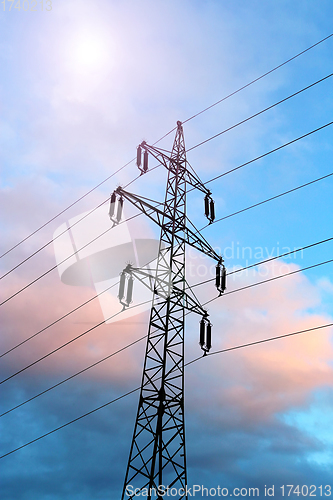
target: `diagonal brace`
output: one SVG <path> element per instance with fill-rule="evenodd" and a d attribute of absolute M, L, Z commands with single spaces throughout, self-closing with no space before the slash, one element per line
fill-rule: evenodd
<path fill-rule="evenodd" d="M 170 234 L 174 236 L 179 242 L 181 241 L 186 243 L 209 256 L 218 262 L 221 262 L 221 256 L 217 254 L 208 242 L 200 235 L 200 237 L 190 229 L 184 225 L 179 225 L 176 232 L 174 232 L 174 222 L 171 216 L 157 208 L 151 205 L 134 194 L 126 191 L 119 186 L 116 190 L 116 192 L 133 204 L 138 209 L 147 216 L 154 222 Z M 178 233 L 184 233 L 184 237 L 183 237 Z M 165 222 L 167 218 L 169 222 Z"/>

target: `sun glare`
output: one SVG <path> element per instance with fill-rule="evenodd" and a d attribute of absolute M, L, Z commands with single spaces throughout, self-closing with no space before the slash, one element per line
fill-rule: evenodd
<path fill-rule="evenodd" d="M 108 40 L 103 38 L 100 34 L 93 34 L 86 31 L 81 33 L 73 38 L 71 46 L 69 49 L 69 61 L 72 68 L 78 71 L 87 72 L 101 70 L 107 66 L 109 67 L 112 63 Z"/>

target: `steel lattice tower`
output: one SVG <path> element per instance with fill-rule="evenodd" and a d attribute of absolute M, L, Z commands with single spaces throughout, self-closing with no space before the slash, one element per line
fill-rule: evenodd
<path fill-rule="evenodd" d="M 168 175 L 164 211 L 171 219 L 163 217 L 157 268 L 157 284 L 151 311 L 140 397 L 134 433 L 126 475 L 123 497 L 125 499 L 125 487 L 130 484 L 134 487 L 137 482 L 140 488 L 148 487 L 150 492 L 152 487 L 157 490 L 159 485 L 167 484 L 178 489 L 186 486 L 186 464 L 184 410 L 184 311 L 182 295 L 173 293 L 172 284 L 184 292 L 185 284 L 185 244 L 182 230 L 185 224 L 186 206 L 186 190 L 185 167 L 186 157 L 184 139 L 182 127 L 179 123 L 177 130 L 171 157 L 176 169 L 169 170 Z M 178 241 L 174 238 L 178 232 L 183 237 Z M 165 229 L 165 225 L 170 226 L 171 232 Z M 151 498 L 149 492 L 147 498 Z"/>
<path fill-rule="evenodd" d="M 144 496 L 149 500 L 153 497 L 163 498 L 163 493 L 159 492 L 159 487 L 174 488 L 180 493 L 173 498 L 186 498 L 186 488 L 187 484 L 184 409 L 184 344 L 185 308 L 202 316 L 200 335 L 200 344 L 205 353 L 211 348 L 210 325 L 206 313 L 185 281 L 185 246 L 189 244 L 217 261 L 217 276 L 221 271 L 222 259 L 194 227 L 194 231 L 187 227 L 186 204 L 186 189 L 187 183 L 205 193 L 205 207 L 208 218 L 214 211 L 214 204 L 210 197 L 210 192 L 195 174 L 187 169 L 186 153 L 182 123 L 177 121 L 177 130 L 171 154 L 166 155 L 164 151 L 145 143 L 141 143 L 138 164 L 140 169 L 141 146 L 145 151 L 145 161 L 147 161 L 148 151 L 168 169 L 167 185 L 163 212 L 145 200 L 118 187 L 111 197 L 110 218 L 115 214 L 116 194 L 120 195 L 115 223 L 120 221 L 120 212 L 125 198 L 161 227 L 159 250 L 154 280 L 148 273 L 128 265 L 122 273 L 120 299 L 125 308 L 127 304 L 121 300 L 124 295 L 125 272 L 135 276 L 153 290 L 153 296 L 139 402 L 131 447 L 122 496 L 123 500 L 137 497 L 133 490 L 145 490 Z M 225 290 L 217 279 L 216 285 L 221 293 Z M 204 341 L 204 329 L 207 325 L 209 332 Z M 147 169 L 147 163 L 144 163 L 143 174 Z"/>

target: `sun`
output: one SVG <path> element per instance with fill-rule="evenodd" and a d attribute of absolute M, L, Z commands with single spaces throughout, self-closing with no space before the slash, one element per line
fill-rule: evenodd
<path fill-rule="evenodd" d="M 106 51 L 105 46 L 101 40 L 95 37 L 90 36 L 83 39 L 79 40 L 75 48 L 73 56 L 77 64 L 82 67 L 91 68 L 97 68 L 101 66 L 107 62 L 107 55 Z"/>
<path fill-rule="evenodd" d="M 104 36 L 97 32 L 92 32 L 86 29 L 76 34 L 68 45 L 67 50 L 68 62 L 72 69 L 81 72 L 91 72 L 104 70 L 102 68 L 109 67 L 113 63 L 109 40 Z"/>

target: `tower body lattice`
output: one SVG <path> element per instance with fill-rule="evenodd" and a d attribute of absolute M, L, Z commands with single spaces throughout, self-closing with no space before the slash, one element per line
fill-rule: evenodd
<path fill-rule="evenodd" d="M 172 498 L 185 498 L 185 490 L 187 482 L 186 471 L 185 431 L 184 414 L 184 333 L 185 249 L 184 229 L 186 225 L 186 153 L 182 126 L 179 121 L 170 160 L 164 207 L 164 216 L 162 222 L 153 301 L 151 310 L 140 397 L 123 492 L 122 499 L 135 498 L 135 489 L 147 489 L 147 499 L 154 498 L 154 491 L 159 498 L 163 498 L 163 489 L 174 488 L 181 493 Z"/>

